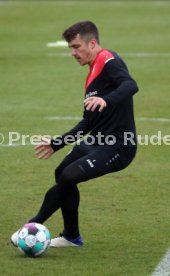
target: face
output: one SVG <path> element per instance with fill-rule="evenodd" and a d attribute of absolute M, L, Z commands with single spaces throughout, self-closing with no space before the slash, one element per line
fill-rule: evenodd
<path fill-rule="evenodd" d="M 92 62 L 93 56 L 93 50 L 95 46 L 96 42 L 95 39 L 91 39 L 91 40 L 87 42 L 82 39 L 79 34 L 78 34 L 68 45 L 71 50 L 71 53 L 74 58 L 78 61 L 80 65 L 84 65 L 89 64 Z"/>

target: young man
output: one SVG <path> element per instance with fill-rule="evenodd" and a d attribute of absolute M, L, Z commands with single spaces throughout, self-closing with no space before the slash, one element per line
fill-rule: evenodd
<path fill-rule="evenodd" d="M 51 240 L 51 247 L 56 247 L 79 246 L 83 245 L 83 240 L 80 235 L 78 221 L 79 193 L 77 184 L 103 175 L 121 170 L 128 166 L 134 158 L 136 151 L 136 135 L 133 108 L 133 96 L 138 90 L 136 82 L 132 79 L 124 62 L 115 52 L 105 49 L 100 46 L 98 30 L 94 23 L 89 21 L 83 21 L 75 24 L 67 29 L 63 34 L 63 38 L 67 41 L 73 57 L 78 61 L 80 65 L 89 65 L 89 73 L 86 80 L 85 89 L 84 112 L 83 119 L 72 129 L 60 137 L 49 141 L 42 137 L 42 143 L 36 147 L 36 153 L 38 157 L 46 159 L 70 142 L 77 141 L 83 134 L 83 136 L 90 132 L 81 142 L 74 146 L 72 151 L 68 154 L 57 168 L 55 172 L 56 184 L 48 190 L 38 214 L 28 222 L 44 223 L 55 211 L 61 208 L 64 222 L 64 230 L 60 236 Z M 17 245 L 18 230 L 12 235 L 11 240 L 14 245 Z"/>

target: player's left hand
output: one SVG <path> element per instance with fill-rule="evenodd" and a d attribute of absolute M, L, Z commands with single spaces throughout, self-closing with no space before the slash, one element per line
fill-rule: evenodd
<path fill-rule="evenodd" d="M 85 98 L 84 103 L 86 110 L 91 111 L 95 111 L 96 108 L 99 107 L 99 110 L 97 111 L 102 112 L 103 110 L 107 105 L 105 101 L 105 100 L 100 97 L 90 97 L 86 99 Z"/>
<path fill-rule="evenodd" d="M 41 136 L 40 138 L 41 140 L 40 144 L 35 147 L 36 155 L 39 159 L 48 159 L 54 152 L 54 151 L 51 146 L 51 140 L 45 137 Z"/>

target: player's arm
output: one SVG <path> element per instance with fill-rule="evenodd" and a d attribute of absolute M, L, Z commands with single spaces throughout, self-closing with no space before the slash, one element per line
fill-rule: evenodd
<path fill-rule="evenodd" d="M 89 132 L 90 130 L 88 122 L 89 121 L 85 118 L 84 118 L 72 129 L 61 136 L 57 137 L 54 139 L 48 139 L 45 137 L 41 137 L 41 141 L 40 144 L 35 147 L 36 154 L 39 159 L 47 159 L 53 155 L 53 153 L 64 147 L 66 145 L 71 144 L 82 138 L 82 136 L 83 136 Z"/>
<path fill-rule="evenodd" d="M 120 61 L 116 59 L 113 59 L 108 62 L 105 67 L 105 71 L 106 75 L 110 82 L 112 82 L 115 87 L 116 84 L 116 89 L 115 89 L 107 95 L 102 97 L 106 102 L 107 105 L 116 105 L 120 103 L 128 98 L 133 96 L 138 90 L 138 87 L 136 83 L 132 78 L 129 73 L 127 69 L 123 66 L 122 65 Z"/>
<path fill-rule="evenodd" d="M 90 129 L 89 123 L 87 119 L 88 118 L 83 118 L 76 126 L 69 131 L 62 135 L 63 136 L 56 137 L 56 138 L 51 140 L 51 146 L 54 151 L 57 151 L 62 148 L 66 145 L 71 144 L 75 142 L 80 139 L 89 132 L 91 128 Z"/>
<path fill-rule="evenodd" d="M 85 100 L 84 103 L 86 110 L 94 111 L 97 107 L 99 112 L 102 112 L 104 108 L 108 105 L 114 105 L 118 104 L 123 101 L 129 97 L 131 97 L 138 91 L 138 87 L 136 83 L 131 77 L 128 72 L 127 68 L 119 61 L 115 59 L 112 59 L 106 64 L 104 69 L 105 73 L 106 79 L 108 79 L 109 83 L 113 83 L 113 86 L 117 88 L 115 89 L 107 95 L 102 97 L 90 97 Z"/>

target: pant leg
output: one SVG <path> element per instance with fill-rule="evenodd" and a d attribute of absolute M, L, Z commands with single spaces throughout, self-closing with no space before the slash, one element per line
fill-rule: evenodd
<path fill-rule="evenodd" d="M 80 194 L 77 185 L 73 185 L 71 189 L 70 188 L 69 193 L 66 197 L 61 206 L 61 210 L 63 219 L 64 227 L 62 234 L 66 237 L 73 239 L 79 236 L 80 235 L 79 226 L 79 215 L 78 211 L 80 199 Z M 56 168 L 55 172 L 55 176 L 56 182 L 57 183 L 64 169 L 65 168 L 74 161 L 80 158 L 85 155 L 90 151 L 88 150 L 90 149 L 79 146 L 75 146 L 72 151 L 68 153 L 68 154 L 60 165 Z"/>
<path fill-rule="evenodd" d="M 110 147 L 105 147 L 101 148 L 97 147 L 91 147 L 89 151 L 89 148 L 86 155 L 70 164 L 64 172 L 70 180 L 68 180 L 68 185 L 72 183 L 73 180 L 78 183 L 90 179 L 112 172 L 120 170 L 125 168 L 131 162 L 134 157 L 136 149 L 123 149 L 119 147 L 112 148 Z M 78 206 L 79 205 L 75 206 L 75 196 L 70 195 L 65 201 L 62 206 L 62 213 L 64 221 L 64 229 L 63 233 L 66 237 L 71 238 L 75 238 L 79 236 L 78 213 Z M 79 169 L 85 172 L 84 173 L 79 180 L 77 178 Z M 62 183 L 67 183 L 67 181 L 62 181 Z M 73 186 L 76 187 L 76 185 Z"/>
<path fill-rule="evenodd" d="M 36 221 L 42 223 L 50 216 L 59 208 L 62 207 L 65 201 L 68 199 L 67 210 L 71 209 L 73 202 L 74 196 L 72 200 L 68 200 L 69 196 L 69 192 L 71 195 L 71 191 L 76 184 L 94 178 L 101 176 L 108 173 L 117 171 L 122 169 L 126 167 L 132 160 L 134 156 L 128 149 L 123 149 L 117 146 L 113 147 L 90 146 L 90 151 L 87 150 L 82 157 L 72 162 L 64 168 L 58 178 L 58 183 L 49 190 L 46 195 L 43 203 L 37 216 L 29 221 Z M 68 217 L 68 213 L 66 216 L 63 213 L 63 217 Z M 69 221 L 64 224 L 69 226 Z M 68 226 L 66 230 L 69 232 Z M 78 209 L 78 203 L 77 205 L 77 211 Z M 64 207 L 63 209 L 64 213 L 65 213 Z"/>
<path fill-rule="evenodd" d="M 65 190 L 62 186 L 58 184 L 61 175 L 64 169 L 70 164 L 87 153 L 87 149 L 80 147 L 74 147 L 72 151 L 67 155 L 55 171 L 56 184 L 48 190 L 45 196 L 41 207 L 37 215 L 30 219 L 29 222 L 44 223 L 57 209 L 61 208 L 65 227 L 65 231 L 69 236 L 71 238 L 77 237 L 79 235 L 78 218 L 79 196 L 79 192 L 77 186 L 73 185 L 69 187 Z M 71 230 L 67 231 L 67 228 Z"/>
<path fill-rule="evenodd" d="M 136 152 L 136 148 L 123 147 L 116 144 L 112 146 L 105 145 L 101 146 L 87 146 L 88 149 L 84 155 L 80 158 L 71 163 L 66 167 L 61 176 L 68 178 L 65 182 L 64 186 L 68 182 L 76 184 L 82 182 L 95 178 L 99 177 L 106 174 L 116 172 L 124 169 L 131 163 L 135 156 Z M 80 175 L 79 170 L 85 173 Z"/>

